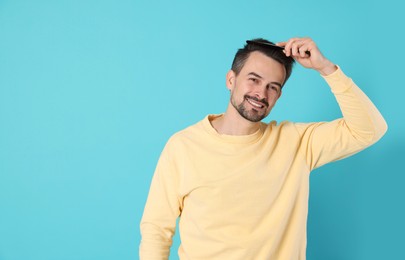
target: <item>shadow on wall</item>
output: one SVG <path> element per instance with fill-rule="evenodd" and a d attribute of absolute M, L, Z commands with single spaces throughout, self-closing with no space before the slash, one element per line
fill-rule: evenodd
<path fill-rule="evenodd" d="M 401 163 L 404 159 L 405 142 L 401 142 L 390 145 L 378 143 L 364 151 L 358 154 L 338 162 L 332 163 L 312 172 L 308 225 L 308 237 L 307 260 L 349 260 L 397 259 L 400 255 L 402 235 L 405 231 L 403 220 L 405 216 L 405 212 L 401 198 L 404 198 L 403 185 L 405 181 L 405 172 Z"/>

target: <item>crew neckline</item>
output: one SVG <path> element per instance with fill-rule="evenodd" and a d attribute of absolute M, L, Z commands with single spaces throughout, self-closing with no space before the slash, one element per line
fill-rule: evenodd
<path fill-rule="evenodd" d="M 202 123 L 206 131 L 211 135 L 223 141 L 230 143 L 241 144 L 245 144 L 252 143 L 256 141 L 260 138 L 261 138 L 264 132 L 264 123 L 261 122 L 260 125 L 259 129 L 254 133 L 247 135 L 235 135 L 219 134 L 213 126 L 212 127 L 211 121 L 216 118 L 217 118 L 224 115 L 222 114 L 210 114 L 205 117 Z"/>

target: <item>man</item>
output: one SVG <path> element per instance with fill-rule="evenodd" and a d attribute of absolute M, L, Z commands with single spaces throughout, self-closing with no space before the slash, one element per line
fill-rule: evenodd
<path fill-rule="evenodd" d="M 231 69 L 226 76 L 226 85 L 230 92 L 230 100 L 226 112 L 220 115 L 208 115 L 204 120 L 177 133 L 170 138 L 161 155 L 152 182 L 141 225 L 142 241 L 140 247 L 140 259 L 167 259 L 177 219 L 180 215 L 179 225 L 181 245 L 178 251 L 180 259 L 218 259 L 222 260 L 271 259 L 289 260 L 306 259 L 306 229 L 309 189 L 309 173 L 314 169 L 329 162 L 346 157 L 371 145 L 383 136 L 387 128 L 385 121 L 371 102 L 352 80 L 344 75 L 341 69 L 322 55 L 314 41 L 309 38 L 294 38 L 271 47 L 271 42 L 261 39 L 250 41 L 237 52 Z M 270 112 L 282 93 L 282 89 L 291 72 L 294 59 L 304 67 L 318 71 L 329 85 L 341 109 L 343 117 L 330 122 L 308 123 L 283 122 L 279 124 L 273 121 L 268 124 L 261 122 Z"/>

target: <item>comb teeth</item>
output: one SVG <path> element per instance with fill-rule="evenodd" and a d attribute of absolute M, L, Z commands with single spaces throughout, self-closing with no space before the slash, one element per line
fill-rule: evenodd
<path fill-rule="evenodd" d="M 284 50 L 284 47 L 279 46 L 275 45 L 276 44 L 262 42 L 256 41 L 247 40 L 246 42 L 249 44 L 254 44 L 264 46 L 272 47 L 277 48 L 283 50 Z"/>

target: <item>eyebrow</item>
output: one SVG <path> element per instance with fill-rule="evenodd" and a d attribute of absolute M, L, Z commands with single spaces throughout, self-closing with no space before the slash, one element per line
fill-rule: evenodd
<path fill-rule="evenodd" d="M 250 73 L 247 74 L 250 75 L 251 75 L 261 79 L 263 79 L 263 77 L 258 74 L 254 72 L 250 72 Z M 270 84 L 273 84 L 279 86 L 280 90 L 282 87 L 282 85 L 278 82 L 270 82 Z"/>

